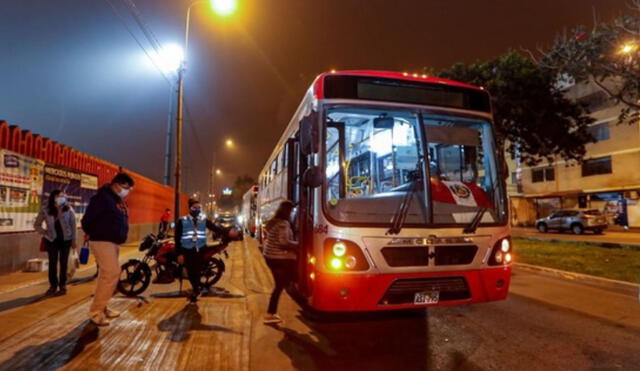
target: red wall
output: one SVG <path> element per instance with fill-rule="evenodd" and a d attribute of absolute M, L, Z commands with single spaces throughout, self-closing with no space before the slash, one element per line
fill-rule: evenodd
<path fill-rule="evenodd" d="M 5 121 L 0 121 L 0 148 L 7 149 L 24 155 L 42 160 L 47 163 L 62 166 L 90 174 L 97 175 L 100 187 L 107 183 L 120 171 L 124 171 L 133 177 L 136 183 L 133 191 L 127 199 L 130 212 L 130 223 L 134 224 L 159 222 L 160 215 L 167 207 L 173 210 L 174 200 L 174 189 L 156 182 L 146 177 L 85 153 L 80 152 L 73 148 L 32 133 L 28 130 L 23 130 L 18 126 L 9 124 Z M 183 194 L 181 198 L 181 210 L 186 210 L 187 196 Z"/>

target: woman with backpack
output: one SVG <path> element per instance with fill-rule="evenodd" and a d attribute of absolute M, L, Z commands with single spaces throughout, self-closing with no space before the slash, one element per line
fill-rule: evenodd
<path fill-rule="evenodd" d="M 56 189 L 50 193 L 47 204 L 39 213 L 34 223 L 34 229 L 42 236 L 48 256 L 49 262 L 49 280 L 50 286 L 45 295 L 54 295 L 59 288 L 58 294 L 63 295 L 67 293 L 66 286 L 68 260 L 71 247 L 76 248 L 76 219 L 73 211 L 68 204 L 65 196 L 61 191 Z M 58 264 L 61 269 L 58 274 Z"/>
<path fill-rule="evenodd" d="M 274 278 L 275 283 L 275 287 L 271 295 L 267 313 L 264 319 L 264 324 L 275 324 L 283 321 L 277 313 L 278 302 L 282 292 L 291 281 L 296 270 L 296 266 L 298 243 L 294 239 L 293 233 L 290 222 L 290 219 L 294 206 L 291 201 L 286 200 L 281 202 L 273 217 L 268 221 L 265 228 L 266 232 L 266 239 L 263 253 Z"/>

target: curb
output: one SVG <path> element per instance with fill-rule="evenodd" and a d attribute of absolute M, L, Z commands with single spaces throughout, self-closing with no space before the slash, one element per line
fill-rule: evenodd
<path fill-rule="evenodd" d="M 513 263 L 514 267 L 532 272 L 534 272 L 579 283 L 598 288 L 616 292 L 628 296 L 640 299 L 640 284 L 604 278 L 578 273 L 566 271 L 545 267 L 521 263 Z"/>
<path fill-rule="evenodd" d="M 0 290 L 0 295 L 8 294 L 16 291 L 22 289 L 32 286 L 42 284 L 48 282 L 48 276 L 43 277 L 30 279 L 32 280 L 24 281 L 14 286 L 11 286 L 3 290 Z M 78 278 L 79 275 L 90 271 L 96 268 L 95 260 L 89 264 L 81 265 L 76 271 L 73 278 L 69 279 L 67 283 L 72 284 L 85 278 Z M 121 254 L 120 259 L 127 256 L 139 251 L 137 249 L 133 249 L 134 245 L 129 246 L 123 245 L 127 248 L 131 247 L 132 250 Z"/>
<path fill-rule="evenodd" d="M 514 234 L 513 233 L 512 237 L 522 239 L 537 241 L 551 242 L 562 243 L 579 243 L 588 245 L 601 247 L 608 248 L 625 248 L 633 250 L 640 250 L 640 244 L 619 243 L 613 242 L 608 242 L 590 241 L 584 240 L 562 239 L 551 237 L 525 236 Z"/>

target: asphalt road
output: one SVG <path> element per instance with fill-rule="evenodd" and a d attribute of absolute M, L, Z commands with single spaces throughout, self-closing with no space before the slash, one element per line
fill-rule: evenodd
<path fill-rule="evenodd" d="M 144 300 L 116 298 L 113 305 L 124 313 L 108 327 L 99 329 L 87 323 L 86 314 L 94 282 L 88 279 L 71 287 L 67 296 L 41 300 L 40 293 L 46 290 L 46 285 L 36 285 L 0 295 L 0 370 L 94 370 L 98 369 L 139 370 L 338 370 L 554 370 L 637 369 L 640 364 L 640 306 L 636 298 L 524 271 L 517 271 L 513 278 L 511 294 L 505 301 L 463 307 L 435 308 L 417 312 L 348 316 L 320 322 L 307 319 L 288 295 L 283 297 L 280 311 L 286 321 L 281 326 L 266 326 L 260 323 L 272 281 L 255 245 L 249 241 L 231 246 L 227 272 L 212 294 L 202 299 L 197 306 L 189 306 L 176 285 L 152 285 Z"/>

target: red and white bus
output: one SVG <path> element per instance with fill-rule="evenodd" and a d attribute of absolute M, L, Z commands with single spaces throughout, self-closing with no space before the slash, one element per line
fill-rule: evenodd
<path fill-rule="evenodd" d="M 316 78 L 274 149 L 259 177 L 258 221 L 265 223 L 283 199 L 291 199 L 296 206 L 294 225 L 300 243 L 296 289 L 311 308 L 321 311 L 369 311 L 466 304 L 506 299 L 511 273 L 511 241 L 507 215 L 504 161 L 496 147 L 489 94 L 481 88 L 443 79 L 383 71 L 341 71 L 321 74 Z"/>

